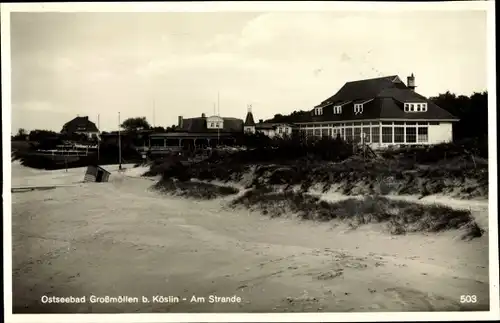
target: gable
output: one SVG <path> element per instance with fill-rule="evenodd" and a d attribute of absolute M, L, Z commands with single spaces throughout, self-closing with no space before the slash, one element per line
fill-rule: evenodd
<path fill-rule="evenodd" d="M 392 81 L 394 83 L 403 83 L 401 79 L 397 76 L 396 75 Z"/>

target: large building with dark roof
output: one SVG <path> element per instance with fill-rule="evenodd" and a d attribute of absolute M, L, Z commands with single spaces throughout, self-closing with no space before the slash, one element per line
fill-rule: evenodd
<path fill-rule="evenodd" d="M 397 75 L 356 81 L 346 83 L 337 93 L 326 99 L 316 106 L 297 124 L 302 132 L 308 137 L 340 137 L 349 141 L 364 142 L 375 148 L 383 148 L 395 145 L 427 145 L 443 143 L 452 141 L 452 123 L 459 120 L 455 117 L 415 91 L 415 78 L 413 74 L 407 78 L 407 84 L 403 83 Z"/>
<path fill-rule="evenodd" d="M 234 143 L 238 135 L 243 133 L 243 120 L 237 118 L 227 117 L 222 117 L 215 115 L 207 117 L 204 113 L 200 117 L 186 118 L 182 116 L 178 116 L 178 124 L 174 132 L 164 133 L 155 133 L 150 135 L 150 145 L 153 149 L 160 150 L 164 148 L 168 150 L 180 148 L 213 147 L 220 145 L 229 145 Z"/>

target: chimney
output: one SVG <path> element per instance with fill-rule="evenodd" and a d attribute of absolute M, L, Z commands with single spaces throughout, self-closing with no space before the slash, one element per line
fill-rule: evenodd
<path fill-rule="evenodd" d="M 409 75 L 407 78 L 407 86 L 410 90 L 414 91 L 416 87 L 415 82 L 415 78 L 413 72 L 410 77 Z"/>
<path fill-rule="evenodd" d="M 259 123 L 263 123 L 263 119 L 259 119 Z"/>
<path fill-rule="evenodd" d="M 184 117 L 180 116 L 178 118 L 178 126 L 181 130 L 183 127 L 183 118 Z"/>
<path fill-rule="evenodd" d="M 202 113 L 201 117 L 204 118 L 206 117 L 205 113 Z"/>

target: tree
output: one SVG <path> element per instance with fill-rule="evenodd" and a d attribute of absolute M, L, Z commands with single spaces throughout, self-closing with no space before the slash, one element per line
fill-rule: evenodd
<path fill-rule="evenodd" d="M 26 140 L 27 132 L 24 128 L 20 128 L 17 133 L 16 135 L 12 136 L 12 140 Z"/>
<path fill-rule="evenodd" d="M 176 130 L 177 128 L 177 126 L 176 125 L 172 125 L 172 126 L 166 128 L 166 132 L 172 132 Z"/>
<path fill-rule="evenodd" d="M 124 121 L 121 125 L 122 128 L 126 130 L 131 131 L 146 130 L 151 128 L 151 126 L 146 119 L 146 117 L 137 117 L 133 118 L 129 118 Z"/>
<path fill-rule="evenodd" d="M 156 133 L 165 133 L 166 131 L 167 130 L 163 127 L 159 126 L 155 127 L 152 127 L 151 130 Z"/>
<path fill-rule="evenodd" d="M 294 111 L 289 115 L 285 115 L 277 114 L 271 119 L 266 120 L 265 122 L 274 123 L 291 123 L 303 121 L 304 117 L 306 117 L 311 114 L 310 113 L 309 111 Z"/>
<path fill-rule="evenodd" d="M 434 97 L 428 98 L 433 102 L 449 112 L 460 120 L 458 123 L 454 124 L 453 129 L 454 139 L 459 140 L 469 138 L 484 139 L 488 134 L 488 92 L 477 93 L 473 93 L 470 97 L 462 95 L 458 96 L 449 92 Z"/>
<path fill-rule="evenodd" d="M 41 141 L 59 138 L 62 136 L 60 134 L 50 130 L 31 130 L 29 134 L 30 140 L 39 142 Z"/>

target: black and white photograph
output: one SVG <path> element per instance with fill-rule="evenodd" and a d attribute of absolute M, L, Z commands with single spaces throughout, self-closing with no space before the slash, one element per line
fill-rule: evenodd
<path fill-rule="evenodd" d="M 264 321 L 292 320 L 294 314 L 306 320 L 355 320 L 413 320 L 443 318 L 498 319 L 498 231 L 496 193 L 496 103 L 492 2 L 486 1 L 415 3 L 290 3 L 210 2 L 2 4 L 2 97 L 4 200 L 4 306 L 10 322 L 71 321 L 72 314 L 92 314 L 84 322 L 97 321 L 102 314 L 120 314 L 113 320 L 134 322 L 143 314 L 155 314 L 150 321 L 208 321 L 209 316 L 189 316 L 217 314 L 222 322 L 252 321 L 252 313 Z M 339 316 L 347 313 L 379 316 Z"/>

